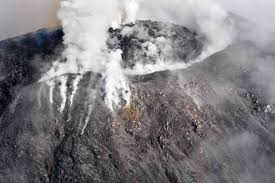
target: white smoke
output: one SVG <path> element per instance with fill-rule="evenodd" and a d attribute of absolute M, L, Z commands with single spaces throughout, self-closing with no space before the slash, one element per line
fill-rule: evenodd
<path fill-rule="evenodd" d="M 73 103 L 74 97 L 77 91 L 79 82 L 81 81 L 82 77 L 82 75 L 77 75 L 75 79 L 74 80 L 72 88 L 72 93 L 70 97 L 70 105 L 74 104 Z"/>
<path fill-rule="evenodd" d="M 64 76 L 60 78 L 60 82 L 61 82 L 60 86 L 60 90 L 61 100 L 62 98 L 60 108 L 60 112 L 63 112 L 65 108 L 67 100 L 67 82 L 68 78 L 65 76 Z"/>
<path fill-rule="evenodd" d="M 222 49 L 220 48 L 225 47 L 231 43 L 234 31 L 232 25 L 229 21 L 227 12 L 217 3 L 213 0 L 155 0 L 148 0 L 142 2 L 140 6 L 140 10 L 138 16 L 139 19 L 146 19 L 155 20 L 174 23 L 188 27 L 194 29 L 199 32 L 205 34 L 210 44 L 217 49 Z"/>
<path fill-rule="evenodd" d="M 193 6 L 199 8 L 194 10 L 196 12 L 195 16 L 196 22 L 199 28 L 199 32 L 205 34 L 209 42 L 209 44 L 207 48 L 210 54 L 214 53 L 215 52 L 220 51 L 227 47 L 232 42 L 234 35 L 234 27 L 231 22 L 229 22 L 228 16 L 227 12 L 223 9 L 217 4 L 210 0 L 206 0 L 202 1 L 198 0 L 193 1 Z"/>
<path fill-rule="evenodd" d="M 213 1 L 209 0 L 172 0 L 168 1 L 164 0 L 95 0 L 91 1 L 87 0 L 62 0 L 61 7 L 58 15 L 61 21 L 65 35 L 64 40 L 65 50 L 62 55 L 62 59 L 58 60 L 51 69 L 41 80 L 42 81 L 68 73 L 78 73 L 82 74 L 88 71 L 104 73 L 105 79 L 106 89 L 105 101 L 108 107 L 113 111 L 113 107 L 121 104 L 121 98 L 125 100 L 128 105 L 131 97 L 126 74 L 146 74 L 157 71 L 184 68 L 191 66 L 194 63 L 201 61 L 210 55 L 225 48 L 231 43 L 232 35 L 232 27 L 227 21 L 227 13 Z M 181 25 L 190 27 L 205 35 L 207 41 L 205 49 L 200 57 L 195 60 L 189 62 L 188 64 L 182 63 L 171 64 L 159 59 L 156 64 L 148 65 L 144 65 L 138 64 L 134 69 L 125 71 L 121 67 L 121 50 L 109 50 L 106 44 L 108 37 L 108 31 L 109 27 L 118 28 L 122 25 L 135 24 L 136 19 L 146 19 L 172 22 Z M 154 54 L 157 48 L 154 44 L 147 42 L 144 46 L 148 47 L 150 54 Z"/>
<path fill-rule="evenodd" d="M 124 72 L 120 64 L 122 60 L 121 56 L 122 52 L 121 50 L 117 50 L 109 54 L 111 55 L 110 56 L 108 64 L 107 62 L 107 67 L 105 79 L 105 87 L 106 93 L 105 102 L 108 107 L 113 111 L 114 111 L 114 107 L 118 106 L 122 106 L 120 105 L 121 101 L 121 98 L 125 100 L 126 101 L 126 105 L 129 105 L 130 101 L 130 91 L 127 79 L 124 74 Z"/>
<path fill-rule="evenodd" d="M 117 28 L 124 24 L 134 24 L 136 19 L 136 15 L 138 8 L 138 3 L 134 0 L 95 0 L 91 1 L 85 0 L 65 0 L 61 2 L 61 7 L 58 15 L 61 21 L 65 35 L 63 43 L 66 47 L 62 55 L 62 59 L 56 61 L 51 69 L 40 81 L 48 80 L 48 79 L 68 73 L 78 73 L 82 74 L 88 71 L 104 73 L 105 77 L 106 91 L 105 102 L 112 111 L 114 106 L 119 106 L 121 97 L 129 104 L 130 96 L 127 80 L 120 65 L 121 57 L 121 50 L 113 51 L 109 52 L 106 44 L 108 37 L 107 29 L 112 26 Z"/>
<path fill-rule="evenodd" d="M 61 2 L 61 7 L 58 15 L 61 21 L 64 33 L 65 33 L 64 39 L 64 43 L 66 48 L 62 56 L 66 59 L 65 63 L 58 64 L 58 66 L 53 68 L 48 74 L 49 77 L 52 77 L 58 70 L 58 75 L 66 73 L 82 73 L 88 71 L 100 72 L 105 67 L 106 59 L 102 53 L 106 47 L 106 41 L 108 37 L 107 32 L 108 28 L 113 20 L 118 6 L 117 1 L 101 0 L 95 0 L 91 1 L 87 0 L 65 0 Z"/>
<path fill-rule="evenodd" d="M 235 36 L 234 23 L 230 20 L 226 11 L 213 0 L 168 0 L 170 1 L 162 0 L 149 0 L 143 1 L 140 5 L 140 10 L 138 16 L 139 19 L 147 19 L 160 21 L 169 22 L 185 26 L 191 28 L 195 30 L 206 37 L 206 40 L 202 54 L 194 60 L 190 60 L 188 64 L 184 63 L 175 63 L 168 61 L 164 61 L 160 58 L 156 64 L 141 65 L 143 64 L 137 64 L 132 72 L 128 71 L 129 74 L 146 74 L 158 71 L 166 70 L 183 69 L 188 67 L 195 63 L 203 61 L 204 59 L 213 54 L 224 49 L 230 45 Z"/>
<path fill-rule="evenodd" d="M 137 0 L 120 0 L 119 7 L 115 20 L 113 21 L 111 26 L 115 29 L 120 27 L 122 25 L 131 24 L 135 24 L 136 20 L 137 13 L 139 8 L 139 4 Z"/>

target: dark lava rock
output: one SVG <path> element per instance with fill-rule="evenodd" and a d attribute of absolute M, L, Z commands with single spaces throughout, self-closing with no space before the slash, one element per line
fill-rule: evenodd
<path fill-rule="evenodd" d="M 35 82 L 48 70 L 54 60 L 60 56 L 63 49 L 62 40 L 63 33 L 61 29 L 55 30 L 42 29 L 35 33 L 31 33 L 23 36 L 5 40 L 0 42 L 0 117 L 3 112 L 8 104 L 13 100 L 17 93 L 22 87 Z"/>
<path fill-rule="evenodd" d="M 89 72 L 85 74 L 78 84 L 78 88 L 73 99 L 71 96 L 77 75 L 67 74 L 53 80 L 55 83 L 51 100 L 49 82 L 36 83 L 40 76 L 48 69 L 51 62 L 60 55 L 63 48 L 61 43 L 62 35 L 60 30 L 47 32 L 43 31 L 22 37 L 1 42 L 0 76 L 1 80 L 0 91 L 1 108 L 0 119 L 0 182 L 11 183 L 18 182 L 23 183 L 36 182 L 158 182 L 231 183 L 258 182 L 273 183 L 275 179 L 274 175 L 275 167 L 275 117 L 272 112 L 259 111 L 255 113 L 254 106 L 258 104 L 269 104 L 270 95 L 263 86 L 253 80 L 262 52 L 254 45 L 249 45 L 245 42 L 237 43 L 199 63 L 184 70 L 166 71 L 140 76 L 133 76 L 129 78 L 131 82 L 131 105 L 112 113 L 106 107 L 102 98 L 102 82 L 99 74 Z M 60 93 L 60 78 L 66 79 L 65 101 Z M 135 48 L 130 43 L 126 58 L 135 53 Z M 143 22 L 143 26 L 154 27 L 160 27 L 155 23 Z M 160 31 L 156 28 L 150 35 L 158 35 Z M 60 106 L 65 102 L 64 111 Z M 271 60 L 275 60 L 270 54 Z"/>
<path fill-rule="evenodd" d="M 185 27 L 169 23 L 165 23 L 146 20 L 148 21 L 139 21 L 134 25 L 126 25 L 120 29 L 114 30 L 111 28 L 109 31 L 110 35 L 110 39 L 108 42 L 109 47 L 113 49 L 121 49 L 123 52 L 122 57 L 124 61 L 123 65 L 126 68 L 130 68 L 134 66 L 138 63 L 145 64 L 154 64 L 160 59 L 167 62 L 187 62 L 197 57 L 202 52 L 203 46 L 203 37 L 198 36 L 196 33 L 190 30 Z"/>

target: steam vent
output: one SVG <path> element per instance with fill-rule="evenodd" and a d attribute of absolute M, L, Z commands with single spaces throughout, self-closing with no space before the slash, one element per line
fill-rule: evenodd
<path fill-rule="evenodd" d="M 122 50 L 120 65 L 125 73 L 126 89 L 122 89 L 112 82 L 115 88 L 119 105 L 113 105 L 112 111 L 106 104 L 106 97 L 110 96 L 107 90 L 108 76 L 102 72 L 87 71 L 82 73 L 65 73 L 46 80 L 40 80 L 52 67 L 55 61 L 62 57 L 62 52 L 67 48 L 62 44 L 63 31 L 59 29 L 50 30 L 46 29 L 0 42 L 0 183 L 40 183 L 137 182 L 229 183 L 275 183 L 275 94 L 265 84 L 272 81 L 273 75 L 260 68 L 275 68 L 275 44 L 260 45 L 245 38 L 245 30 L 237 26 L 240 35 L 225 49 L 215 53 L 200 61 L 194 61 L 202 54 L 205 47 L 206 37 L 188 28 L 179 25 L 154 21 L 138 21 L 132 25 L 126 25 L 118 29 L 109 28 L 107 44 L 108 52 Z M 172 66 L 181 65 L 174 69 L 158 69 L 142 73 L 138 70 L 140 65 L 154 65 L 160 60 L 164 60 Z M 114 79 L 121 72 L 117 72 L 108 79 Z M 245 21 L 234 15 L 236 22 Z M 65 58 L 59 62 L 66 62 Z"/>

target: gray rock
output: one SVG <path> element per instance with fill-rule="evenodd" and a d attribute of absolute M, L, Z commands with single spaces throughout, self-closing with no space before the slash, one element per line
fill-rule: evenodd
<path fill-rule="evenodd" d="M 197 57 L 202 51 L 204 38 L 202 36 L 198 36 L 195 32 L 190 30 L 185 27 L 169 23 L 165 23 L 153 21 L 139 21 L 134 25 L 128 25 L 124 26 L 120 29 L 114 30 L 111 28 L 109 31 L 110 35 L 110 39 L 108 42 L 109 47 L 113 49 L 121 49 L 123 52 L 122 56 L 124 61 L 122 65 L 126 68 L 130 68 L 134 67 L 137 63 L 146 64 L 152 64 L 156 63 L 158 59 L 163 60 L 167 62 L 187 62 Z"/>
<path fill-rule="evenodd" d="M 0 182 L 145 182 L 196 182 L 200 183 L 209 182 L 261 182 L 270 183 L 274 182 L 275 146 L 275 130 L 274 126 L 275 116 L 262 110 L 255 112 L 254 108 L 268 103 L 267 94 L 262 86 L 251 79 L 260 60 L 255 55 L 259 55 L 263 52 L 254 45 L 247 46 L 247 42 L 239 42 L 212 56 L 201 63 L 196 64 L 184 70 L 166 71 L 140 76 L 130 76 L 132 97 L 130 106 L 111 113 L 104 103 L 102 96 L 102 79 L 100 74 L 88 72 L 83 77 L 79 83 L 78 88 L 72 102 L 71 97 L 74 81 L 77 75 L 67 74 L 61 77 L 66 78 L 66 98 L 64 111 L 60 111 L 62 100 L 60 93 L 60 78 L 56 78 L 53 93 L 53 103 L 50 102 L 49 85 L 45 82 L 37 83 L 38 78 L 49 69 L 51 60 L 59 56 L 63 48 L 61 42 L 62 34 L 60 30 L 50 32 L 39 32 L 20 38 L 8 40 L 0 43 L 1 53 L 1 81 L 0 92 L 1 107 L 0 130 Z M 124 58 L 126 61 L 138 52 L 133 43 Z M 145 22 L 142 24 L 151 27 L 160 26 L 156 23 Z M 153 37 L 160 32 L 151 33 Z M 176 39 L 176 46 L 181 41 Z M 14 62 L 8 62 L 10 57 Z M 192 34 L 186 33 L 187 38 Z M 40 47 L 38 43 L 45 43 Z M 42 39 L 37 40 L 37 36 Z"/>

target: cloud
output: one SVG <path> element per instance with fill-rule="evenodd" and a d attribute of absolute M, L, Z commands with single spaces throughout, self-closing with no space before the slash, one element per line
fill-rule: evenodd
<path fill-rule="evenodd" d="M 274 9 L 275 5 L 275 1 L 273 0 L 220 0 L 218 1 L 226 10 L 231 11 L 249 19 L 261 25 L 264 25 L 268 27 L 273 27 L 271 28 L 275 29 L 275 25 L 271 21 L 275 19 L 275 13 Z"/>

